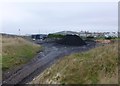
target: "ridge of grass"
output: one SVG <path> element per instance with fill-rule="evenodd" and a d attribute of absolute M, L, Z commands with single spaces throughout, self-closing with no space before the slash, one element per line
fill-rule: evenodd
<path fill-rule="evenodd" d="M 20 37 L 14 37 L 2 36 L 1 43 L 2 41 L 2 70 L 4 71 L 8 70 L 12 68 L 14 68 L 23 64 L 24 64 L 32 59 L 37 53 L 38 52 L 41 50 L 41 46 L 28 41 Z"/>
<path fill-rule="evenodd" d="M 116 43 L 112 44 L 110 44 L 105 46 L 101 46 L 86 52 L 78 53 L 67 56 L 66 56 L 60 60 L 55 64 L 51 67 L 46 70 L 40 75 L 37 77 L 31 82 L 29 83 L 36 84 L 118 84 L 118 44 Z"/>

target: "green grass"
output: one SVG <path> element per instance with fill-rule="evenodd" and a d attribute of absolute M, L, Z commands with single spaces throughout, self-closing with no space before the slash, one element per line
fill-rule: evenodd
<path fill-rule="evenodd" d="M 63 38 L 64 36 L 65 35 L 57 34 L 48 34 L 48 38 Z"/>
<path fill-rule="evenodd" d="M 37 84 L 48 84 L 52 83 L 53 84 L 57 83 L 64 84 L 113 84 L 118 83 L 118 49 L 117 43 L 113 43 L 115 44 L 110 44 L 105 46 L 101 46 L 86 52 L 73 54 L 68 56 L 66 56 L 62 59 L 60 60 L 50 68 L 44 71 L 44 73 L 39 76 L 34 80 L 30 83 Z"/>
<path fill-rule="evenodd" d="M 13 37 L 15 38 L 11 37 L 7 37 L 3 36 L 2 39 L 2 70 L 5 71 L 19 66 L 23 64 L 24 64 L 32 59 L 37 53 L 38 52 L 41 50 L 41 46 L 30 42 L 22 38 L 18 37 Z"/>

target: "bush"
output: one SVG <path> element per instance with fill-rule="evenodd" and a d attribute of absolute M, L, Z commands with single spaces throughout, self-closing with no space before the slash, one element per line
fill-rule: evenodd
<path fill-rule="evenodd" d="M 93 39 L 95 37 L 93 36 L 88 36 L 87 39 Z"/>
<path fill-rule="evenodd" d="M 113 38 L 110 36 L 106 37 L 105 38 L 105 39 L 109 39 L 109 40 Z"/>
<path fill-rule="evenodd" d="M 48 34 L 48 38 L 63 38 L 64 36 L 65 35 L 57 34 Z"/>

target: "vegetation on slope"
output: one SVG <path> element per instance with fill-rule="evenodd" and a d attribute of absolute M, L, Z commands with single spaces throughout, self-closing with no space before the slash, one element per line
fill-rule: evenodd
<path fill-rule="evenodd" d="M 65 35 L 57 34 L 48 34 L 48 38 L 63 38 L 64 36 Z"/>
<path fill-rule="evenodd" d="M 1 40 L 2 42 L 2 67 L 3 71 L 5 71 L 9 69 L 14 68 L 21 65 L 26 63 L 27 62 L 32 58 L 33 58 L 36 53 L 37 55 L 37 52 L 39 52 L 41 48 L 41 46 L 30 42 L 24 39 L 19 37 L 4 36 L 3 35 Z"/>
<path fill-rule="evenodd" d="M 113 43 L 115 44 L 110 44 L 105 46 L 101 46 L 86 52 L 79 53 L 73 54 L 69 56 L 64 56 L 66 57 L 60 60 L 50 68 L 44 71 L 43 74 L 42 74 L 37 77 L 31 82 L 29 83 L 36 84 L 50 84 L 50 83 L 54 84 L 58 83 L 63 84 L 117 84 L 118 82 L 118 48 L 117 43 Z"/>

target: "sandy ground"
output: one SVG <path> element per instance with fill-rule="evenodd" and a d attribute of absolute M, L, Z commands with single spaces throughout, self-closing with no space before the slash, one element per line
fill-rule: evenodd
<path fill-rule="evenodd" d="M 41 52 L 33 59 L 28 63 L 16 70 L 6 78 L 3 82 L 3 84 L 25 84 L 31 81 L 37 76 L 42 73 L 45 69 L 49 67 L 57 61 L 55 60 L 59 60 L 57 59 L 64 57 L 62 56 L 68 55 L 74 53 L 86 51 L 90 49 L 95 47 L 95 43 L 93 43 L 89 42 L 89 43 L 86 44 L 88 45 L 81 46 L 77 47 L 79 46 L 67 46 L 61 45 L 54 43 L 43 43 L 42 46 L 44 46 L 44 50 Z"/>

